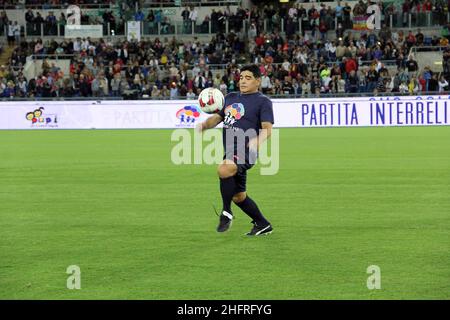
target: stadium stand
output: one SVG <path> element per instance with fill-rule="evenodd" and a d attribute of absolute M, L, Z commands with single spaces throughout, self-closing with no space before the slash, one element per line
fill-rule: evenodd
<path fill-rule="evenodd" d="M 72 2 L 50 1 L 1 1 L 0 5 L 5 9 L 0 14 L 0 29 L 10 51 L 0 67 L 0 98 L 67 98 L 108 97 L 128 99 L 152 98 L 157 99 L 195 98 L 204 87 L 215 87 L 226 93 L 237 89 L 239 65 L 251 62 L 259 64 L 263 75 L 262 92 L 275 96 L 330 96 L 337 95 L 437 93 L 449 91 L 450 70 L 449 1 L 412 1 L 380 3 L 383 14 L 381 30 L 361 30 L 359 17 L 364 16 L 368 5 L 362 1 L 311 3 L 291 3 L 287 5 L 261 5 L 244 8 L 239 1 L 230 1 L 221 6 L 204 6 L 212 2 L 191 1 L 178 3 L 173 1 L 148 2 L 142 0 L 138 7 L 131 1 L 122 2 L 104 1 L 99 5 L 94 1 L 72 1 L 76 3 L 83 2 L 81 23 L 87 25 L 98 24 L 103 26 L 103 38 L 80 37 L 75 39 L 64 39 L 64 32 L 67 21 L 64 10 Z M 127 21 L 131 20 L 142 22 L 140 41 L 127 39 Z M 7 17 L 18 17 L 16 7 L 23 8 L 19 23 Z"/>

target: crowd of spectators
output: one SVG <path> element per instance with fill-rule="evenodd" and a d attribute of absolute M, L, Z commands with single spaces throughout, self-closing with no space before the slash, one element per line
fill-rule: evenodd
<path fill-rule="evenodd" d="M 130 98 L 148 97 L 162 99 L 174 99 L 179 97 L 194 98 L 206 87 L 217 87 L 225 94 L 238 89 L 239 65 L 250 63 L 259 64 L 263 76 L 261 86 L 263 93 L 275 95 L 295 94 L 301 96 L 347 93 L 362 93 L 379 94 L 385 92 L 412 94 L 422 92 L 441 92 L 449 90 L 450 66 L 449 25 L 443 27 L 441 36 L 430 36 L 420 30 L 393 31 L 384 24 L 381 30 L 364 32 L 360 36 L 346 28 L 347 21 L 344 12 L 339 27 L 335 32 L 336 37 L 329 39 L 330 33 L 297 32 L 281 34 L 276 26 L 271 33 L 264 33 L 260 27 L 257 13 L 272 8 L 268 6 L 239 13 L 250 18 L 251 24 L 247 33 L 242 29 L 224 34 L 220 27 L 209 42 L 187 41 L 175 37 L 134 42 L 118 41 L 114 38 L 106 38 L 95 42 L 88 38 L 60 41 L 22 41 L 14 51 L 9 66 L 0 66 L 0 97 L 102 97 L 106 96 Z M 409 53 L 412 46 L 423 47 L 444 46 L 443 74 L 433 73 L 429 67 L 420 70 L 414 56 Z M 64 73 L 59 67 L 45 59 L 35 61 L 42 65 L 42 72 L 34 79 L 26 79 L 23 73 L 26 57 L 32 54 L 39 55 L 57 54 L 71 59 L 70 70 Z M 183 18 L 192 19 L 190 8 L 186 8 Z M 287 10 L 288 15 L 303 17 L 293 10 Z M 264 14 L 277 15 L 270 11 Z M 239 10 L 230 15 L 238 15 Z M 302 8 L 300 3 L 295 9 Z"/>
<path fill-rule="evenodd" d="M 361 92 L 376 93 L 389 92 L 410 93 L 447 91 L 450 72 L 450 52 L 447 38 L 444 63 L 444 74 L 435 74 L 428 67 L 420 71 L 413 56 L 401 51 L 396 55 L 388 45 L 369 50 L 368 42 L 381 40 L 373 33 L 355 41 L 351 33 L 347 35 L 336 45 L 331 40 L 324 43 L 309 43 L 299 36 L 286 42 L 279 33 L 265 35 L 263 45 L 256 45 L 252 54 L 235 50 L 240 39 L 230 34 L 226 37 L 220 33 L 207 44 L 196 41 L 179 42 L 176 38 L 150 41 L 113 43 L 103 40 L 94 42 L 89 39 L 80 39 L 58 43 L 54 40 L 44 44 L 41 40 L 34 42 L 23 42 L 12 54 L 10 67 L 0 66 L 0 96 L 5 97 L 99 97 L 108 96 L 130 98 L 148 97 L 164 99 L 174 99 L 180 97 L 195 98 L 205 87 L 217 87 L 224 93 L 237 90 L 239 77 L 238 66 L 249 62 L 258 63 L 263 74 L 261 86 L 263 93 L 277 95 L 293 94 L 304 96 L 332 93 L 354 93 Z M 23 66 L 29 53 L 67 55 L 71 60 L 69 74 L 64 74 L 60 68 L 46 59 L 35 61 L 42 65 L 42 72 L 34 79 L 26 79 L 23 74 Z M 395 59 L 396 71 L 391 74 L 383 61 L 386 57 Z M 408 48 L 398 44 L 407 41 L 405 36 L 392 42 L 393 48 Z M 226 63 L 226 69 L 214 68 L 215 63 Z"/>

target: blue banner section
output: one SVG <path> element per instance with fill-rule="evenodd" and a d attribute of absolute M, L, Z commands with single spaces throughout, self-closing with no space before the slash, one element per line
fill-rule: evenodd
<path fill-rule="evenodd" d="M 408 97 L 372 98 L 368 99 L 358 98 L 351 99 L 349 98 L 299 100 L 296 104 L 298 126 L 303 127 L 322 127 L 345 126 L 403 126 L 450 125 L 450 102 L 449 97 L 437 96 L 432 97 Z M 281 113 L 279 119 L 285 118 Z"/>

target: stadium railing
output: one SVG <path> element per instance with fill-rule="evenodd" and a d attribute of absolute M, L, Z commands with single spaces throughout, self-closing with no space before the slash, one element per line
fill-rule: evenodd
<path fill-rule="evenodd" d="M 443 46 L 419 46 L 421 47 L 416 46 L 412 46 L 410 49 L 410 55 L 412 52 L 413 56 L 416 52 L 424 52 L 437 51 L 442 52 L 440 51 L 444 51 L 449 47 Z"/>
<path fill-rule="evenodd" d="M 25 4 L 24 3 L 10 4 L 7 3 L 0 5 L 0 10 L 12 10 L 16 9 L 24 10 L 29 9 L 40 10 L 61 9 L 65 9 L 72 4 L 68 3 L 59 4 L 45 3 L 39 4 L 35 3 L 31 3 Z M 79 3 L 76 5 L 83 9 L 112 9 L 116 4 L 109 2 L 111 3 Z"/>
<path fill-rule="evenodd" d="M 248 63 L 233 63 L 229 62 L 231 63 L 221 64 L 206 64 L 210 70 L 220 71 L 225 70 L 229 67 L 234 67 L 239 68 Z M 395 60 L 379 60 L 380 62 L 386 66 L 395 66 L 397 65 L 397 61 Z M 359 66 L 369 66 L 373 64 L 374 60 L 361 60 Z M 325 64 L 329 66 L 333 66 L 333 65 L 341 63 L 340 59 L 335 61 L 326 61 Z M 271 66 L 281 66 L 284 64 L 282 63 L 270 63 Z M 193 68 L 198 64 L 188 64 L 187 66 L 192 69 Z M 180 64 L 175 64 L 176 68 L 180 68 Z M 127 67 L 128 66 L 124 66 L 121 68 L 126 69 Z M 292 62 L 295 64 L 298 62 Z M 159 65 L 160 68 L 163 65 Z M 185 64 L 182 65 L 185 66 Z"/>
<path fill-rule="evenodd" d="M 141 25 L 141 33 L 143 36 L 182 35 L 213 35 L 220 31 L 227 34 L 232 30 L 236 32 L 242 30 L 247 34 L 251 23 L 248 19 L 234 23 L 227 19 L 224 24 L 218 24 L 210 20 L 200 23 L 176 21 L 170 22 L 160 22 L 156 23 L 147 21 L 143 21 Z M 406 24 L 402 21 L 401 14 L 387 16 L 386 26 L 392 29 L 405 29 L 435 27 L 441 28 L 445 24 L 450 23 L 450 12 L 444 13 L 444 16 L 436 16 L 431 12 L 425 13 L 409 13 Z M 50 28 L 46 23 L 39 24 L 27 23 L 24 32 L 24 36 L 29 37 L 64 37 L 65 26 L 61 24 L 57 24 Z M 285 34 L 288 28 L 292 28 L 291 31 L 295 33 L 301 33 L 305 31 L 311 32 L 308 20 L 298 20 L 290 26 L 287 20 L 281 19 L 279 24 L 275 24 L 268 19 L 264 19 L 262 23 L 262 31 L 269 33 L 275 30 Z M 118 23 L 114 29 L 110 23 L 103 23 L 103 36 L 127 36 L 127 25 Z M 328 23 L 328 33 L 336 30 L 339 22 L 337 18 L 332 18 Z M 361 31 L 365 31 L 366 29 L 359 30 L 356 26 L 346 30 Z M 7 34 L 6 25 L 0 33 Z M 317 37 L 320 38 L 320 32 L 316 31 Z M 431 41 L 431 38 L 426 38 L 424 42 Z M 419 15 L 424 15 L 422 19 Z"/>
<path fill-rule="evenodd" d="M 28 57 L 34 61 L 39 60 L 48 59 L 52 60 L 65 59 L 69 59 L 78 58 L 80 54 L 72 54 L 61 53 L 57 54 L 34 54 Z M 234 67 L 238 68 L 242 67 L 245 63 L 230 63 L 223 64 L 206 64 L 211 71 L 223 71 L 230 67 Z M 394 60 L 379 60 L 383 65 L 388 66 L 396 66 L 398 61 Z M 373 64 L 374 60 L 361 60 L 359 66 L 369 66 Z M 335 61 L 326 61 L 325 64 L 331 66 L 341 63 L 340 59 Z M 192 69 L 199 64 L 196 63 L 194 64 L 187 64 L 188 69 Z M 272 66 L 282 66 L 284 63 L 271 63 Z M 179 70 L 181 66 L 186 66 L 186 64 L 181 65 L 179 64 L 174 64 Z M 126 70 L 128 67 L 128 65 L 123 65 L 121 70 Z M 159 63 L 158 68 L 164 67 L 165 65 Z M 167 64 L 168 67 L 172 64 Z"/>
<path fill-rule="evenodd" d="M 402 13 L 389 15 L 382 15 L 381 19 L 381 23 L 392 29 L 398 29 L 426 27 L 443 27 L 446 23 L 450 23 L 450 12 L 445 12 L 437 14 L 436 12 L 427 12 L 411 13 L 411 12 L 404 16 Z M 293 23 L 295 32 L 301 32 L 305 29 L 308 30 L 310 20 L 297 19 L 299 20 Z M 345 22 L 336 16 L 326 21 L 327 23 L 328 30 L 336 30 L 339 22 Z M 274 27 L 274 24 L 270 19 L 264 19 L 263 24 L 263 29 L 265 32 L 272 31 Z M 281 32 L 285 32 L 287 28 L 287 20 L 281 19 L 279 24 L 275 25 Z M 364 22 L 362 30 L 366 30 L 365 22 L 368 17 L 364 16 L 359 18 Z M 350 24 L 353 25 L 353 30 L 359 30 L 357 25 L 351 18 Z"/>
<path fill-rule="evenodd" d="M 168 1 L 158 0 L 148 0 L 143 2 L 140 7 L 141 9 L 150 8 L 179 7 L 192 6 L 198 7 L 239 5 L 243 2 L 240 0 L 173 0 Z M 29 8 L 37 10 L 64 9 L 68 7 L 71 3 L 68 2 L 59 4 L 45 3 L 15 3 L 17 4 L 4 3 L 0 5 L 0 9 L 4 10 L 17 9 L 29 9 Z M 111 1 L 104 3 L 78 3 L 76 5 L 83 9 L 111 9 L 117 5 L 116 1 Z M 140 4 L 135 1 L 136 6 Z"/>
<path fill-rule="evenodd" d="M 182 7 L 189 6 L 187 7 L 193 6 L 197 7 L 214 6 L 241 5 L 242 1 L 240 0 L 206 0 L 208 1 L 202 0 L 177 0 L 167 1 L 155 0 L 157 1 L 151 0 L 147 0 L 142 4 L 141 9 L 145 9 L 150 8 L 150 9 L 167 7 Z"/>
<path fill-rule="evenodd" d="M 142 34 L 145 35 L 177 35 L 214 34 L 219 31 L 227 33 L 233 30 L 236 32 L 243 29 L 247 34 L 251 23 L 248 19 L 236 22 L 237 24 L 231 22 L 230 19 L 225 19 L 225 23 L 220 25 L 211 20 L 200 23 L 175 21 L 168 24 L 160 23 L 152 23 L 144 20 Z M 401 14 L 397 16 L 394 15 L 386 16 L 387 21 L 382 19 L 390 29 L 397 29 L 427 27 L 441 27 L 445 24 L 450 22 L 450 11 L 439 16 L 432 12 L 424 13 L 409 13 L 406 25 L 402 24 Z M 271 33 L 276 28 L 282 33 L 286 32 L 289 23 L 286 19 L 281 19 L 279 24 L 274 24 L 270 19 L 264 19 L 262 25 L 262 31 Z M 293 31 L 296 32 L 310 31 L 308 27 L 310 20 L 303 20 L 299 19 L 293 22 Z M 328 31 L 333 31 L 337 29 L 340 20 L 336 17 L 328 20 Z M 355 26 L 349 29 L 357 31 L 359 29 Z M 320 34 L 317 30 L 316 34 Z"/>

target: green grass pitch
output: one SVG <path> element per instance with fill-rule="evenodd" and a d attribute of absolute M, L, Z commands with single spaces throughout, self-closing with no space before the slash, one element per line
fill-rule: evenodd
<path fill-rule="evenodd" d="M 234 206 L 237 218 L 229 232 L 219 235 L 215 230 L 217 219 L 212 208 L 213 203 L 220 207 L 221 203 L 215 165 L 173 165 L 170 159 L 171 149 L 176 143 L 170 141 L 171 130 L 0 131 L 0 299 L 450 299 L 450 127 L 393 127 L 388 128 L 342 128 L 280 129 L 280 170 L 276 176 L 260 176 L 258 165 L 249 172 L 247 191 L 274 225 L 274 234 L 252 239 L 242 235 L 251 229 L 250 219 Z M 77 264 L 81 269 L 81 290 L 66 289 L 66 267 Z M 381 290 L 369 290 L 366 285 L 370 264 L 381 268 Z"/>

